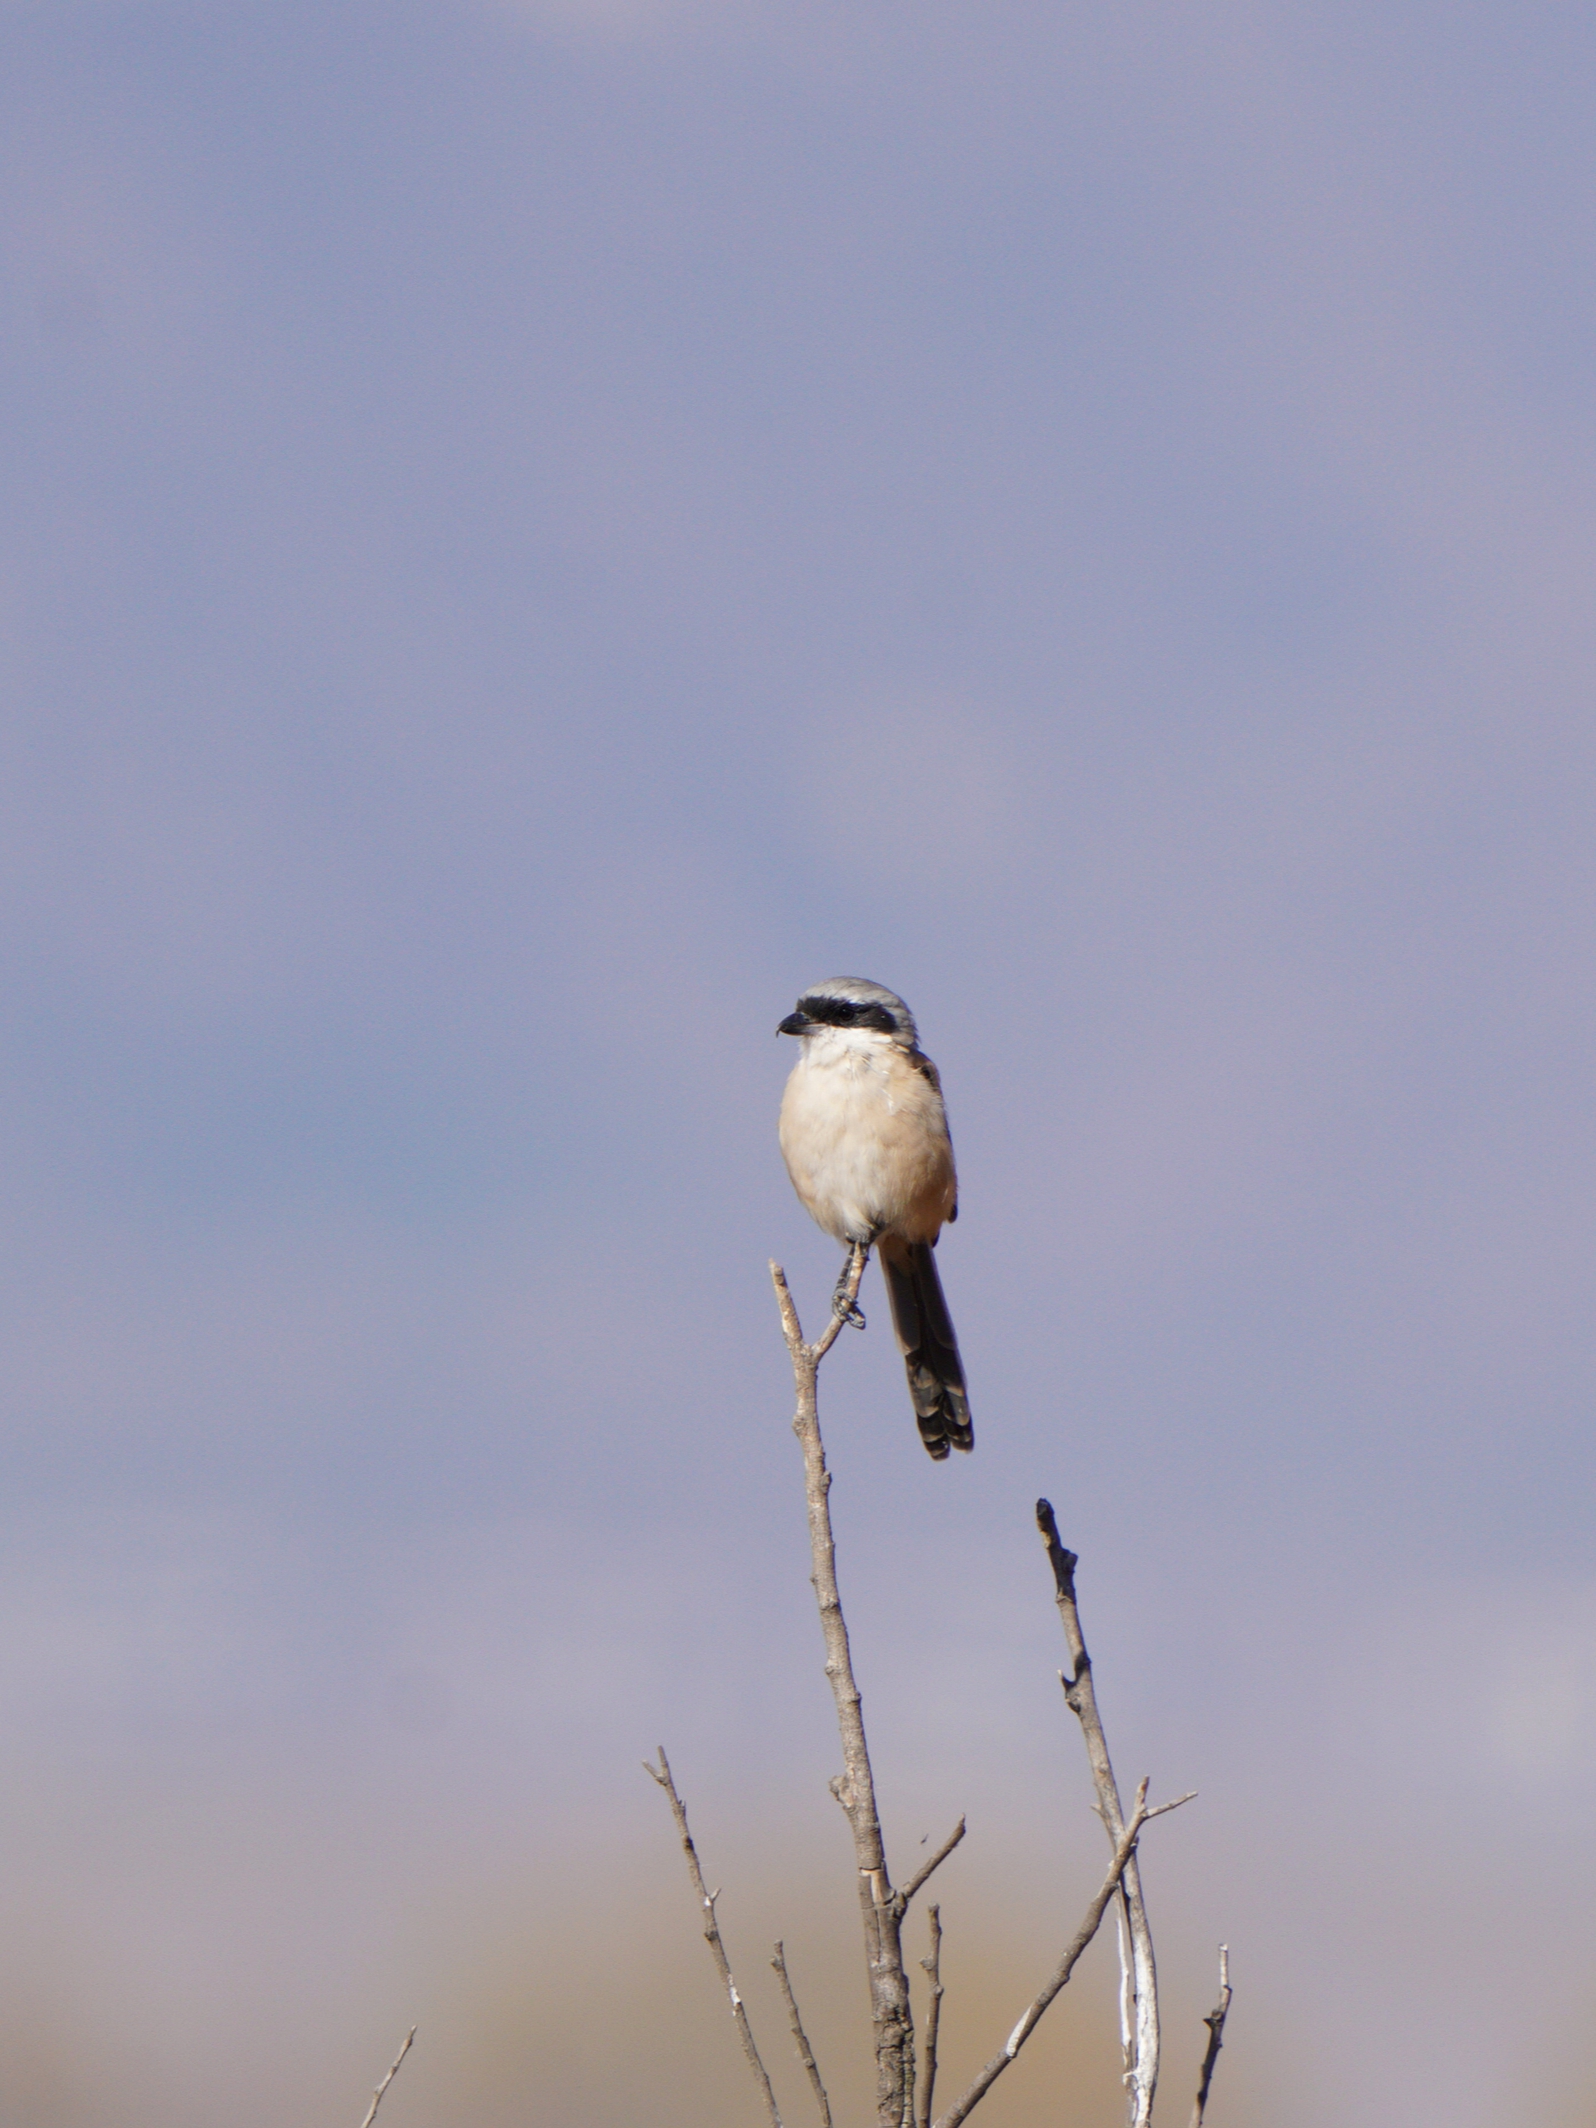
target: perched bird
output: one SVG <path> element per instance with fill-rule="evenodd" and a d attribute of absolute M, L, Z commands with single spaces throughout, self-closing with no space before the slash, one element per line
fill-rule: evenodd
<path fill-rule="evenodd" d="M 799 1055 L 786 1085 L 778 1124 L 781 1150 L 798 1197 L 822 1229 L 846 1244 L 878 1248 L 921 1437 L 934 1460 L 973 1447 L 973 1432 L 960 1357 L 932 1253 L 941 1228 L 957 1216 L 956 1172 L 938 1073 L 919 1047 L 915 1020 L 902 999 L 873 981 L 850 977 L 820 981 L 805 992 L 777 1032 L 799 1038 Z"/>

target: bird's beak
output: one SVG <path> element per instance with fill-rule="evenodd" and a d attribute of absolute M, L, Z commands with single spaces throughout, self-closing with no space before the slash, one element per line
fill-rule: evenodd
<path fill-rule="evenodd" d="M 781 1022 L 776 1030 L 779 1035 L 787 1035 L 800 1036 L 806 1032 L 811 1023 L 806 1015 L 795 1010 Z"/>

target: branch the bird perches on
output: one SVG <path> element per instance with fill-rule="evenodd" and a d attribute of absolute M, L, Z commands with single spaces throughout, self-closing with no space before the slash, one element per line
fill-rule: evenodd
<path fill-rule="evenodd" d="M 914 1897 L 965 1837 L 964 1819 L 900 1890 L 892 1886 L 848 1630 L 841 1601 L 829 1501 L 831 1479 L 818 1419 L 818 1371 L 845 1323 L 853 1318 L 868 1251 L 854 1247 L 822 1336 L 807 1343 L 784 1273 L 773 1261 L 770 1270 L 794 1377 L 796 1400 L 793 1428 L 802 1449 L 814 1588 L 842 1750 L 843 1770 L 830 1784 L 852 1834 L 874 2040 L 877 2128 L 959 2128 L 1021 2051 L 1117 1900 L 1123 1921 L 1122 2039 L 1129 2128 L 1149 2128 L 1159 2065 L 1158 1982 L 1136 1851 L 1146 1824 L 1192 1800 L 1191 1794 L 1150 1806 L 1145 1778 L 1127 1815 L 1122 1807 L 1096 1699 L 1091 1662 L 1081 1630 L 1074 1586 L 1077 1557 L 1063 1546 L 1050 1504 L 1040 1500 L 1035 1511 L 1048 1553 L 1071 1666 L 1061 1677 L 1067 1703 L 1080 1722 L 1111 1855 L 1107 1872 L 1054 1971 L 1026 2006 L 1002 2045 L 943 2114 L 932 2119 L 943 2001 L 940 1908 L 931 1908 L 931 1956 L 922 1962 L 931 1990 L 923 2071 L 918 2077 L 911 1995 L 901 1930 Z M 782 2128 L 777 2104 L 720 1936 L 713 1895 L 706 1890 L 681 1799 L 662 1748 L 658 1765 L 645 1768 L 669 1796 L 704 1919 L 704 1930 L 770 2128 Z M 773 1960 L 796 2046 L 825 2128 L 831 2128 L 830 2102 L 793 1995 L 781 1944 Z M 1220 2008 L 1207 2019 L 1210 2034 L 1193 2128 L 1200 2128 L 1230 1995 L 1226 1970 Z"/>

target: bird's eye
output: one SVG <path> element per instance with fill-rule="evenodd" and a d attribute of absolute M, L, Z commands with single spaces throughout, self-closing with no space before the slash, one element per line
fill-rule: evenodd
<path fill-rule="evenodd" d="M 862 1003 L 846 999 L 818 995 L 802 998 L 797 1009 L 811 1022 L 839 1028 L 861 1027 L 888 1034 L 897 1033 L 897 1024 L 892 1014 L 884 1007 L 875 1003 Z"/>

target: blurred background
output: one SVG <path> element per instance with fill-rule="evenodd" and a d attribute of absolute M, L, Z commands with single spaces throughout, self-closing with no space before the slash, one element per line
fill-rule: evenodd
<path fill-rule="evenodd" d="M 823 1381 L 843 1579 L 898 1873 L 968 1812 L 942 1887 L 948 2085 L 994 2051 L 1073 1927 L 1103 1863 L 1032 1501 L 1058 1505 L 1122 1779 L 1202 1793 L 1143 1847 L 1166 1992 L 1166 2119 L 1185 2123 L 1223 1938 L 1237 1990 L 1211 2128 L 1574 2127 L 1596 2106 L 1596 1568 L 1591 1560 L 1596 449 L 1596 20 L 1570 7 L 1382 0 L 972 5 L 972 0 L 6 0 L 0 11 L 4 1354 L 0 1475 L 0 2114 L 15 2128 L 355 2125 L 408 2024 L 421 2025 L 382 2128 L 757 2121 L 646 1751 L 668 1746 L 791 2120 L 808 2117 L 764 1961 L 779 1934 L 847 2118 L 870 2085 L 860 1949 L 768 1256 L 819 1324 L 837 1259 L 792 1198 L 773 1143 L 786 1011 L 815 977 L 864 972 L 905 993 L 948 1087 L 964 1211 L 940 1256 L 972 1383 L 978 1453 L 938 1468 L 920 1452 L 876 1276 Z M 1115 2122 L 1114 1953 L 1102 1942 L 982 2121 Z"/>

